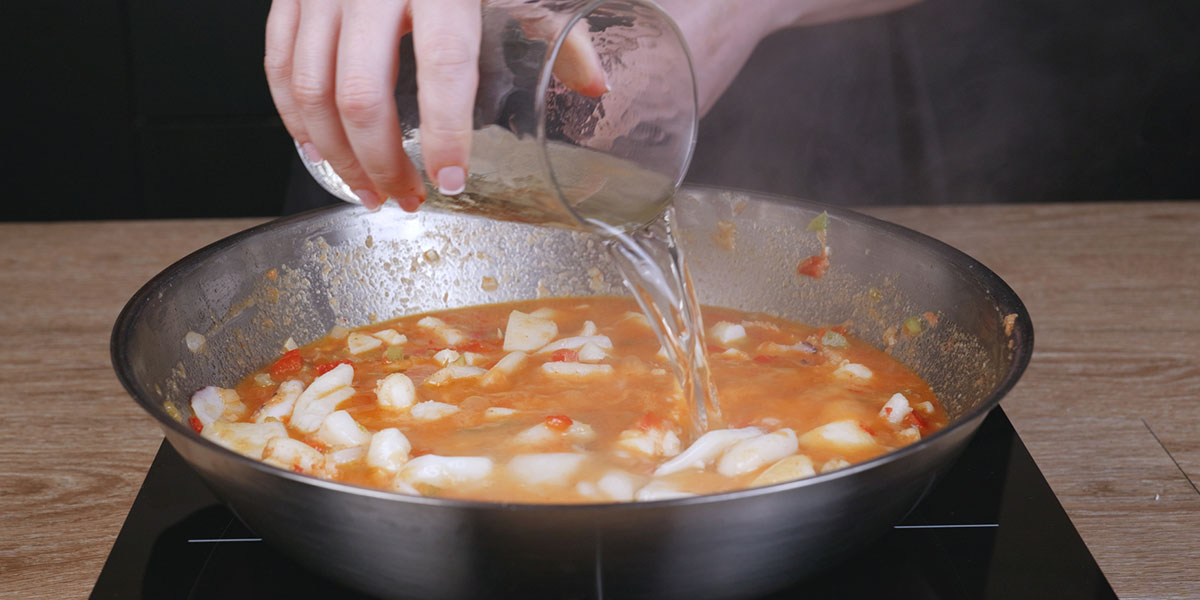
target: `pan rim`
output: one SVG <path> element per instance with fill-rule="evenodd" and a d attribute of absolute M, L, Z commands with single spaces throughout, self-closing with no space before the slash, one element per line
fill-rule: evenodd
<path fill-rule="evenodd" d="M 115 321 L 110 338 L 110 357 L 118 379 L 128 394 L 166 430 L 269 475 L 330 490 L 388 501 L 460 509 L 526 511 L 595 511 L 653 509 L 664 507 L 728 502 L 812 486 L 865 472 L 919 453 L 971 423 L 980 422 L 1014 387 L 1028 366 L 1033 354 L 1034 330 L 1027 308 L 1015 292 L 999 275 L 966 253 L 926 234 L 846 208 L 774 194 L 703 185 L 684 185 L 681 194 L 694 190 L 740 194 L 773 204 L 827 212 L 832 216 L 862 224 L 886 234 L 896 236 L 930 250 L 939 257 L 970 272 L 977 283 L 992 292 L 992 299 L 1002 314 L 1017 314 L 1011 336 L 1013 357 L 1008 369 L 984 399 L 940 430 L 914 443 L 848 467 L 799 479 L 769 485 L 680 498 L 648 501 L 592 503 L 517 503 L 424 497 L 344 483 L 280 469 L 230 450 L 202 437 L 185 424 L 171 418 L 141 388 L 131 370 L 126 341 L 139 316 L 157 293 L 210 257 L 230 250 L 243 240 L 298 223 L 316 220 L 328 214 L 350 211 L 368 212 L 360 206 L 345 204 L 329 206 L 271 220 L 223 238 L 192 252 L 168 266 L 140 287 L 124 306 Z M 475 219 L 481 217 L 435 211 L 440 214 L 453 214 L 457 217 Z"/>

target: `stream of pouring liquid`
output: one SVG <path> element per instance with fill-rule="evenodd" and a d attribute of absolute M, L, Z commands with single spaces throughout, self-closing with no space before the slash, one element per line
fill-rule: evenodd
<path fill-rule="evenodd" d="M 673 368 L 688 409 L 692 439 L 723 425 L 716 392 L 710 380 L 701 314 L 684 255 L 674 235 L 675 214 L 670 202 L 675 186 L 675 179 L 607 153 L 560 142 L 546 143 L 545 156 L 553 166 L 556 184 L 574 199 L 571 211 L 601 238 L 620 269 L 624 284 L 630 289 L 648 319 Z M 500 219 L 536 223 L 574 217 L 560 213 L 560 195 L 547 189 L 542 178 L 530 175 L 542 171 L 542 147 L 500 126 L 488 126 L 473 133 L 472 169 L 466 193 L 455 197 L 433 195 L 429 199 L 444 209 L 465 211 Z M 425 170 L 417 131 L 406 133 L 405 148 L 420 172 Z M 663 206 L 669 207 L 645 227 L 628 233 L 608 223 L 642 223 L 659 213 Z"/>
<path fill-rule="evenodd" d="M 693 440 L 710 429 L 717 429 L 723 426 L 716 388 L 711 382 L 701 310 L 683 252 L 674 234 L 675 208 L 670 206 L 661 216 L 646 227 L 626 233 L 598 221 L 588 220 L 589 226 L 604 237 L 604 244 L 616 261 L 624 282 L 649 320 L 671 364 L 689 410 L 691 432 Z"/>

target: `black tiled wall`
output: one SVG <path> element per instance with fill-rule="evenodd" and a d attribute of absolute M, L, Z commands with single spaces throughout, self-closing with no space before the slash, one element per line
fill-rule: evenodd
<path fill-rule="evenodd" d="M 892 15 L 780 33 L 764 42 L 726 95 L 703 121 L 690 181 L 769 191 L 843 204 L 1102 200 L 1200 197 L 1200 4 L 1194 0 L 1092 0 L 1084 3 L 1041 0 L 930 0 Z M 0 24 L 0 74 L 3 82 L 4 116 L 0 119 L 6 199 L 0 205 L 0 220 L 279 215 L 287 198 L 308 197 L 288 185 L 294 162 L 291 144 L 273 109 L 261 70 L 267 0 L 39 0 L 6 4 Z"/>
<path fill-rule="evenodd" d="M 1 122 L 8 196 L 0 209 L 0 220 L 268 215 L 278 214 L 283 203 L 291 149 L 290 141 L 273 108 L 262 73 L 263 26 L 269 5 L 267 0 L 210 0 L 192 3 L 175 0 L 42 0 L 6 4 L 2 31 L 7 110 Z"/>

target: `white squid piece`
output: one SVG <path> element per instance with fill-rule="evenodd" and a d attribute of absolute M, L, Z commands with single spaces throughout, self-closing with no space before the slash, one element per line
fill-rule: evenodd
<path fill-rule="evenodd" d="M 432 356 L 435 362 L 442 366 L 447 366 L 460 358 L 461 354 L 453 349 L 447 348 L 439 351 Z"/>
<path fill-rule="evenodd" d="M 479 367 L 462 365 L 450 365 L 439 370 L 430 375 L 425 381 L 426 385 L 439 386 L 444 385 L 456 380 L 475 377 L 483 375 L 487 371 Z"/>
<path fill-rule="evenodd" d="M 367 446 L 355 446 L 331 451 L 326 453 L 326 464 L 331 464 L 338 466 L 357 461 L 363 458 L 366 454 L 367 450 Z"/>
<path fill-rule="evenodd" d="M 547 307 L 541 307 L 529 313 L 529 315 L 538 318 L 551 320 L 560 315 L 560 311 Z"/>
<path fill-rule="evenodd" d="M 412 447 L 410 442 L 404 434 L 395 428 L 388 428 L 378 431 L 372 436 L 367 452 L 366 462 L 371 467 L 392 473 L 396 473 L 408 462 Z"/>
<path fill-rule="evenodd" d="M 314 475 L 331 477 L 336 474 L 336 467 L 327 463 L 325 456 L 320 452 L 301 441 L 285 437 L 274 437 L 269 440 L 263 450 L 262 457 L 264 462 L 289 470 Z"/>
<path fill-rule="evenodd" d="M 646 430 L 637 428 L 623 431 L 618 437 L 616 445 L 623 450 L 640 454 L 650 457 L 671 457 L 679 454 L 681 443 L 677 434 L 670 429 L 653 428 Z"/>
<path fill-rule="evenodd" d="M 849 378 L 870 379 L 874 374 L 867 366 L 843 360 L 838 367 L 833 373 L 837 377 Z"/>
<path fill-rule="evenodd" d="M 726 346 L 746 338 L 747 334 L 745 328 L 741 325 L 722 321 L 715 324 L 709 329 L 708 335 L 708 339 L 721 345 Z"/>
<path fill-rule="evenodd" d="M 796 454 L 784 458 L 776 462 L 753 480 L 751 486 L 763 486 L 798 479 L 815 475 L 816 472 L 811 458 L 802 454 Z"/>
<path fill-rule="evenodd" d="M 275 437 L 288 437 L 287 429 L 281 422 L 275 421 L 264 423 L 234 423 L 222 421 L 215 421 L 203 428 L 201 435 L 207 439 L 241 454 L 254 458 L 260 458 L 267 443 Z"/>
<path fill-rule="evenodd" d="M 907 444 L 915 443 L 922 438 L 919 428 L 912 426 L 897 431 L 897 436 L 899 439 Z"/>
<path fill-rule="evenodd" d="M 597 335 L 598 329 L 595 323 L 590 320 L 585 321 L 579 334 L 581 336 L 592 336 Z"/>
<path fill-rule="evenodd" d="M 524 363 L 528 355 L 522 351 L 514 351 L 507 354 L 503 357 L 490 369 L 486 373 L 480 382 L 482 386 L 491 388 L 502 385 L 508 381 L 510 376 L 516 372 Z"/>
<path fill-rule="evenodd" d="M 513 443 L 522 446 L 536 447 L 549 445 L 564 440 L 574 445 L 584 445 L 595 439 L 596 435 L 591 426 L 574 420 L 566 430 L 561 432 L 550 428 L 543 422 L 533 426 L 517 434 L 513 439 Z"/>
<path fill-rule="evenodd" d="M 578 350 L 587 344 L 592 344 L 603 350 L 613 350 L 613 345 L 609 336 L 599 335 L 592 336 L 578 336 L 568 337 L 557 340 L 542 347 L 538 352 L 539 354 L 546 353 L 551 353 L 560 350 Z"/>
<path fill-rule="evenodd" d="M 907 415 L 913 410 L 905 396 L 900 393 L 895 393 L 884 405 L 879 412 L 879 416 L 884 418 L 892 424 L 900 424 Z"/>
<path fill-rule="evenodd" d="M 794 431 L 788 427 L 776 431 L 737 442 L 724 452 L 717 464 L 717 470 L 720 474 L 730 477 L 754 471 L 765 465 L 795 453 L 798 449 L 797 437 Z"/>
<path fill-rule="evenodd" d="M 372 436 L 370 432 L 360 424 L 345 410 L 339 410 L 332 413 L 324 419 L 316 435 L 317 439 L 331 449 L 336 450 L 367 445 L 370 441 Z"/>
<path fill-rule="evenodd" d="M 408 376 L 402 373 L 393 373 L 378 381 L 375 390 L 378 405 L 382 407 L 395 410 L 411 407 L 417 398 L 414 384 Z"/>
<path fill-rule="evenodd" d="M 821 467 L 820 472 L 825 473 L 850 466 L 851 463 L 843 458 L 838 457 L 829 460 Z"/>
<path fill-rule="evenodd" d="M 532 486 L 563 486 L 569 484 L 571 478 L 579 469 L 586 457 L 582 454 L 576 453 L 542 453 L 540 454 L 527 454 L 514 456 L 506 465 L 507 472 L 516 479 L 524 484 Z"/>
<path fill-rule="evenodd" d="M 347 349 L 353 355 L 359 355 L 383 346 L 383 340 L 375 336 L 356 332 L 352 332 L 347 337 Z"/>
<path fill-rule="evenodd" d="M 467 336 L 457 329 L 451 327 L 442 320 L 435 317 L 424 317 L 417 322 L 417 326 L 431 331 L 434 335 L 439 337 L 443 342 L 449 345 L 456 345 L 467 341 Z"/>
<path fill-rule="evenodd" d="M 591 364 L 575 362 L 555 361 L 543 363 L 540 370 L 549 375 L 565 377 L 580 377 L 605 376 L 613 374 L 614 370 L 612 366 L 607 364 Z"/>
<path fill-rule="evenodd" d="M 651 326 L 646 316 L 642 313 L 638 312 L 628 311 L 622 315 L 618 322 L 623 322 L 628 321 L 639 324 L 649 329 Z"/>
<path fill-rule="evenodd" d="M 487 407 L 484 412 L 484 418 L 490 420 L 496 420 L 506 418 L 518 412 L 517 410 L 505 407 Z"/>
<path fill-rule="evenodd" d="M 680 490 L 671 484 L 663 481 L 656 480 L 644 486 L 636 492 L 635 499 L 639 501 L 648 501 L 665 500 L 683 498 L 695 496 L 696 494 Z"/>
<path fill-rule="evenodd" d="M 613 501 L 624 502 L 632 501 L 638 488 L 638 481 L 633 475 L 621 470 L 614 469 L 606 472 L 596 483 L 597 489 Z"/>
<path fill-rule="evenodd" d="M 762 431 L 754 426 L 745 428 L 716 430 L 706 433 L 699 438 L 688 448 L 670 460 L 660 465 L 653 474 L 657 476 L 663 476 L 689 469 L 704 470 L 724 451 L 737 442 L 762 435 Z"/>
<path fill-rule="evenodd" d="M 263 423 L 271 419 L 282 421 L 289 418 L 293 411 L 295 403 L 304 389 L 304 383 L 298 380 L 290 380 L 280 384 L 273 396 L 257 409 L 253 415 L 254 422 Z"/>
<path fill-rule="evenodd" d="M 494 465 L 492 459 L 485 457 L 450 457 L 428 454 L 409 460 L 400 471 L 399 478 L 411 485 L 422 484 L 443 488 L 476 482 L 491 475 Z"/>
<path fill-rule="evenodd" d="M 384 329 L 371 334 L 389 345 L 399 345 L 407 342 L 407 336 L 399 333 L 393 329 Z"/>
<path fill-rule="evenodd" d="M 608 357 L 608 352 L 599 346 L 590 342 L 581 346 L 578 352 L 578 359 L 582 362 L 598 362 L 603 360 Z"/>
<path fill-rule="evenodd" d="M 413 405 L 410 410 L 412 418 L 423 421 L 432 421 L 441 419 L 460 411 L 459 407 L 451 404 L 434 401 L 424 401 Z"/>
<path fill-rule="evenodd" d="M 829 423 L 813 429 L 800 436 L 799 442 L 806 447 L 823 447 L 838 450 L 852 450 L 868 448 L 877 444 L 873 436 L 861 427 L 859 422 L 855 420 L 843 420 Z"/>
<path fill-rule="evenodd" d="M 217 420 L 232 422 L 237 420 L 246 412 L 246 407 L 235 390 L 209 386 L 199 390 L 193 394 L 190 401 L 193 412 L 206 428 Z"/>
<path fill-rule="evenodd" d="M 314 433 L 329 414 L 336 410 L 339 404 L 354 395 L 355 391 L 351 386 L 354 375 L 354 368 L 349 364 L 343 363 L 315 379 L 297 399 L 289 425 L 303 433 Z"/>
<path fill-rule="evenodd" d="M 553 340 L 558 334 L 557 324 L 552 320 L 513 310 L 510 314 L 506 327 L 503 346 L 503 351 L 523 351 L 528 352 L 536 350 Z"/>

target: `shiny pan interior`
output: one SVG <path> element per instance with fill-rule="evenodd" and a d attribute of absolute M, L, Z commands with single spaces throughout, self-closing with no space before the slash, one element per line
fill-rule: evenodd
<path fill-rule="evenodd" d="M 496 221 L 450 212 L 385 210 L 372 215 L 353 205 L 337 206 L 274 221 L 219 241 L 170 266 L 135 294 L 116 322 L 112 337 L 113 366 L 130 395 L 161 424 L 170 443 L 248 526 L 292 559 L 339 582 L 385 598 L 480 598 L 531 595 L 561 598 L 733 598 L 759 596 L 827 567 L 883 533 L 910 510 L 956 457 L 984 417 L 1016 382 L 1032 354 L 1033 330 L 1027 310 L 1007 284 L 976 260 L 927 236 L 843 209 L 788 198 L 702 187 L 684 187 L 675 199 L 681 236 L 702 303 L 774 314 L 812 324 L 847 324 L 851 334 L 879 346 L 906 318 L 932 312 L 939 324 L 915 336 L 900 336 L 890 352 L 929 381 L 952 415 L 949 427 L 901 450 L 845 469 L 772 486 L 669 501 L 586 505 L 521 505 L 415 497 L 331 482 L 271 467 L 212 444 L 186 426 L 189 394 L 206 385 L 228 386 L 275 357 L 288 336 L 303 344 L 323 336 L 335 325 L 356 326 L 409 314 L 468 305 L 550 296 L 626 293 L 612 261 L 596 238 L 586 233 Z M 807 223 L 827 210 L 831 268 L 819 281 L 796 273 L 797 263 L 821 250 Z M 189 332 L 203 335 L 204 343 L 193 352 L 184 341 Z"/>

